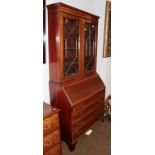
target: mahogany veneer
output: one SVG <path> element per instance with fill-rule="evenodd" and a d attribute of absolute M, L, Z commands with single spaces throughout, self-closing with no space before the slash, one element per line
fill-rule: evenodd
<path fill-rule="evenodd" d="M 48 6 L 48 21 L 49 43 L 49 56 L 50 78 L 50 96 L 51 104 L 61 109 L 60 116 L 60 120 L 61 134 L 62 138 L 68 145 L 71 151 L 73 151 L 80 135 L 84 133 L 91 125 L 103 116 L 104 112 L 105 86 L 98 74 L 96 72 L 97 41 L 98 21 L 99 17 L 78 9 L 67 5 L 62 3 L 56 3 Z"/>

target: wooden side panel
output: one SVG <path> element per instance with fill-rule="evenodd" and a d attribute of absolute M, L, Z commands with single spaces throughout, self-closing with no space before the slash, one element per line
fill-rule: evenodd
<path fill-rule="evenodd" d="M 63 140 L 67 141 L 71 141 L 71 109 L 69 101 L 66 96 L 64 92 L 63 86 L 59 83 L 52 81 L 50 83 L 50 89 L 51 101 L 51 105 L 53 105 L 59 108 L 60 110 L 61 108 L 60 115 L 60 124 L 61 136 Z"/>
<path fill-rule="evenodd" d="M 50 10 L 49 8 L 48 13 L 48 31 L 49 43 L 48 41 L 49 45 L 49 62 L 50 80 L 59 81 L 60 81 L 60 54 L 59 50 L 60 46 L 59 48 L 60 37 L 59 32 L 60 34 L 59 27 L 59 13 L 56 9 L 54 10 Z"/>

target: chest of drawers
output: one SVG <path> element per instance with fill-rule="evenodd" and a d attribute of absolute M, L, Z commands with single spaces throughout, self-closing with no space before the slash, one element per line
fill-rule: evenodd
<path fill-rule="evenodd" d="M 43 154 L 46 155 L 62 155 L 60 139 L 60 135 L 59 122 L 59 110 L 57 108 L 53 107 L 45 103 L 43 103 Z"/>
<path fill-rule="evenodd" d="M 80 103 L 74 107 L 73 108 L 71 114 L 71 120 L 72 140 L 73 143 L 76 142 L 80 135 L 84 133 L 94 122 L 102 117 L 104 112 L 104 94 L 101 90 L 101 92 L 96 94 L 92 96 L 88 99 Z"/>
<path fill-rule="evenodd" d="M 64 85 L 63 89 L 57 85 L 57 88 L 55 88 L 55 83 L 52 83 L 52 87 L 50 88 L 54 88 L 53 94 L 55 95 L 52 98 L 52 104 L 61 109 L 60 120 L 61 130 L 61 134 L 62 138 L 68 145 L 70 150 L 73 151 L 78 140 L 80 136 L 88 130 L 91 125 L 101 118 L 104 114 L 104 108 L 105 92 L 105 88 L 98 76 L 92 76 L 91 78 L 85 79 L 70 85 Z M 55 91 L 57 91 L 55 94 L 54 92 Z"/>

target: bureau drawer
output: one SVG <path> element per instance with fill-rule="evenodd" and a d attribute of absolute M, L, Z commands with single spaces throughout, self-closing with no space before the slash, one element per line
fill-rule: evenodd
<path fill-rule="evenodd" d="M 60 141 L 60 137 L 59 130 L 55 130 L 55 131 L 48 134 L 44 137 L 43 138 L 43 149 L 44 151 L 48 150 L 48 149 L 56 144 Z"/>
<path fill-rule="evenodd" d="M 79 138 L 79 136 L 85 132 L 86 131 L 87 131 L 90 126 L 99 119 L 101 118 L 102 114 L 102 112 L 98 112 L 100 113 L 97 113 L 94 115 L 90 117 L 88 118 L 90 119 L 85 120 L 84 123 L 82 123 L 80 127 L 74 131 L 73 132 L 72 138 L 74 142 L 75 141 Z"/>
<path fill-rule="evenodd" d="M 97 102 L 105 104 L 104 103 L 104 94 L 105 93 L 101 92 L 99 93 L 98 93 L 94 95 L 83 101 L 74 107 L 72 112 L 73 114 L 77 114 L 81 112 L 83 110 L 87 108 L 93 104 Z"/>
<path fill-rule="evenodd" d="M 75 132 L 77 131 L 87 124 L 88 124 L 89 120 L 90 121 L 95 117 L 99 115 L 103 115 L 103 108 L 104 110 L 103 106 L 99 105 L 101 106 L 98 106 L 89 110 L 89 112 L 82 117 L 82 119 L 77 122 L 75 121 L 74 120 L 72 121 L 77 123 L 73 124 L 75 123 L 72 123 L 72 131 Z"/>
<path fill-rule="evenodd" d="M 60 143 L 57 144 L 51 148 L 51 149 L 44 153 L 44 155 L 62 155 Z"/>
<path fill-rule="evenodd" d="M 83 110 L 80 110 L 82 111 L 77 114 L 73 113 L 72 114 L 72 125 L 76 124 L 76 123 L 85 117 L 86 117 L 90 114 L 92 114 L 101 109 L 100 108 L 104 109 L 102 108 L 104 108 L 104 104 L 100 103 L 102 102 L 97 101 L 93 103 L 89 106 L 89 107 Z"/>
<path fill-rule="evenodd" d="M 48 133 L 48 132 L 56 129 L 59 128 L 59 122 L 58 113 L 57 113 L 53 115 L 45 119 L 44 118 L 43 125 L 43 130 L 44 134 Z"/>

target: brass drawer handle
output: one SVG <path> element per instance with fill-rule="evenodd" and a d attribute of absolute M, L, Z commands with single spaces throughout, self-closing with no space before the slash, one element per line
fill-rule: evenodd
<path fill-rule="evenodd" d="M 43 125 L 44 128 L 48 128 L 48 126 L 45 122 Z"/>
<path fill-rule="evenodd" d="M 78 117 L 82 116 L 81 115 L 80 113 L 75 115 Z"/>
<path fill-rule="evenodd" d="M 83 132 L 82 128 L 80 131 L 81 135 Z"/>
<path fill-rule="evenodd" d="M 82 105 L 79 105 L 77 108 L 77 110 L 81 109 L 80 110 L 82 109 Z"/>
<path fill-rule="evenodd" d="M 52 122 L 51 124 L 47 124 L 45 123 L 43 124 L 44 128 L 49 128 L 53 127 L 53 126 Z"/>
<path fill-rule="evenodd" d="M 50 141 L 48 140 L 44 142 L 47 146 L 48 145 L 50 144 Z"/>
<path fill-rule="evenodd" d="M 80 135 L 80 130 L 78 133 L 77 131 L 77 135 Z"/>
<path fill-rule="evenodd" d="M 79 112 L 78 111 L 83 109 L 83 106 L 81 105 L 76 106 L 73 110 L 73 113 Z"/>
<path fill-rule="evenodd" d="M 82 107 L 83 108 L 81 104 L 79 107 L 81 111 Z"/>
<path fill-rule="evenodd" d="M 81 126 L 81 123 L 79 121 L 76 126 L 79 127 Z"/>
<path fill-rule="evenodd" d="M 45 142 L 46 145 L 50 145 L 54 144 L 56 140 L 53 139 L 55 138 L 52 138 L 46 141 Z"/>
<path fill-rule="evenodd" d="M 82 128 L 81 130 L 78 131 L 77 134 L 78 135 L 82 134 L 83 132 Z"/>
<path fill-rule="evenodd" d="M 82 110 L 80 113 L 76 114 L 77 117 L 79 117 L 83 115 L 83 114 Z"/>

